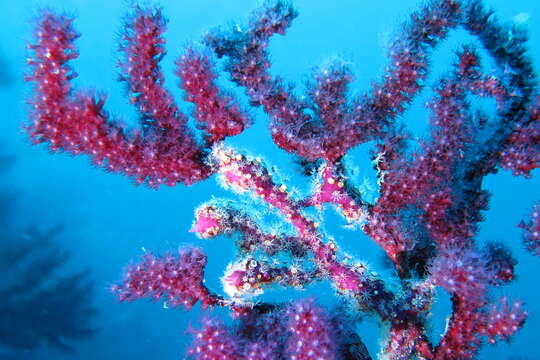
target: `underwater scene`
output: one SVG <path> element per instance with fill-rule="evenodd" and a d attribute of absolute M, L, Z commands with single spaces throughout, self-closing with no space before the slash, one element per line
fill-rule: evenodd
<path fill-rule="evenodd" d="M 392 360 L 421 359 L 540 360 L 540 68 L 540 2 L 529 0 L 389 0 L 374 2 L 355 0 L 126 0 L 0 0 L 0 103 L 5 111 L 0 127 L 0 360 L 136 360 L 140 359 L 247 360 Z"/>

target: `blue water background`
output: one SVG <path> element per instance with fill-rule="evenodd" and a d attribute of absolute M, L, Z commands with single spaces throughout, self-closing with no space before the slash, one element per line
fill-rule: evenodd
<path fill-rule="evenodd" d="M 190 187 L 164 187 L 157 191 L 134 185 L 130 179 L 101 171 L 91 166 L 85 156 L 50 155 L 43 146 L 29 146 L 21 125 L 28 118 L 26 100 L 31 94 L 30 86 L 22 81 L 25 68 L 26 45 L 31 35 L 32 21 L 40 5 L 77 15 L 75 26 L 83 36 L 77 41 L 81 57 L 73 64 L 79 76 L 74 82 L 77 87 L 95 89 L 109 94 L 105 109 L 133 124 L 137 115 L 126 102 L 124 86 L 116 82 L 117 40 L 123 17 L 129 5 L 127 1 L 95 0 L 0 0 L 0 57 L 11 81 L 0 89 L 0 143 L 4 152 L 17 156 L 17 163 L 9 175 L 7 185 L 17 196 L 17 219 L 21 224 L 36 223 L 43 227 L 63 223 L 66 229 L 60 240 L 73 253 L 72 268 L 91 268 L 96 284 L 96 304 L 100 314 L 96 321 L 99 332 L 95 338 L 76 345 L 76 352 L 68 355 L 44 348 L 23 358 L 30 359 L 115 359 L 180 359 L 190 339 L 184 332 L 189 324 L 196 324 L 201 312 L 197 306 L 191 311 L 163 309 L 161 304 L 142 301 L 131 304 L 118 304 L 108 290 L 109 284 L 120 279 L 124 266 L 143 253 L 142 247 L 156 252 L 173 251 L 186 242 L 203 246 L 208 255 L 207 285 L 216 290 L 221 291 L 218 279 L 227 263 L 235 257 L 232 241 L 222 238 L 204 242 L 188 232 L 193 219 L 193 208 L 212 197 L 236 198 L 234 194 L 222 189 L 214 178 Z M 363 92 L 379 77 L 388 61 L 385 45 L 411 11 L 417 8 L 418 2 L 405 0 L 345 1 L 296 0 L 295 4 L 300 13 L 285 37 L 275 35 L 270 44 L 272 72 L 296 83 L 301 91 L 311 69 L 332 56 L 339 55 L 349 61 L 356 76 L 351 92 Z M 540 359 L 538 336 L 540 332 L 540 260 L 523 251 L 520 239 L 521 233 L 515 226 L 528 212 L 535 199 L 540 199 L 540 172 L 534 171 L 535 179 L 514 178 L 507 171 L 488 177 L 484 186 L 493 193 L 489 210 L 478 237 L 480 242 L 490 239 L 499 239 L 509 244 L 519 261 L 517 281 L 495 292 L 523 299 L 530 313 L 527 323 L 511 343 L 483 347 L 480 359 L 507 359 L 512 356 L 527 356 L 531 359 Z M 204 31 L 216 25 L 243 19 L 258 2 L 251 0 L 164 0 L 160 2 L 169 20 L 167 36 L 168 55 L 163 62 L 166 84 L 186 112 L 192 107 L 182 102 L 177 78 L 173 75 L 173 62 L 185 45 L 200 38 Z M 279 168 L 283 181 L 306 192 L 311 182 L 294 174 L 292 158 L 272 144 L 266 127 L 267 119 L 260 110 L 251 110 L 257 122 L 245 133 L 228 141 L 242 151 L 262 156 Z M 529 16 L 530 52 L 536 70 L 540 72 L 540 3 L 533 0 L 486 0 L 497 12 L 498 17 L 511 22 L 517 15 Z M 360 233 L 342 229 L 342 220 L 328 209 L 325 228 L 349 254 L 367 261 L 381 273 L 380 250 Z M 462 31 L 454 31 L 448 40 L 435 51 L 427 84 L 431 85 L 450 68 L 453 59 L 452 52 L 460 44 L 475 41 Z M 427 91 L 415 101 L 403 120 L 421 137 L 429 114 L 424 105 L 429 96 Z M 373 183 L 374 174 L 366 154 L 369 145 L 353 150 L 348 160 L 356 169 L 354 180 L 360 185 L 366 178 Z M 376 353 L 381 332 L 375 321 L 368 318 L 358 330 L 372 353 Z M 443 293 L 434 310 L 434 339 L 442 330 L 450 307 Z M 319 297 L 333 294 L 327 285 L 316 288 Z M 221 82 L 227 87 L 232 85 L 222 76 Z M 484 61 L 489 72 L 491 62 Z M 309 290 L 299 296 L 309 296 Z"/>

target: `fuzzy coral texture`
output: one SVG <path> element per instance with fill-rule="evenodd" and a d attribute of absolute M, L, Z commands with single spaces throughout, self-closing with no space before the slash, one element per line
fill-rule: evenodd
<path fill-rule="evenodd" d="M 123 281 L 111 288 L 120 300 L 152 299 L 188 309 L 199 301 L 204 308 L 227 307 L 235 319 L 232 326 L 207 316 L 199 329 L 191 329 L 194 339 L 186 355 L 194 359 L 294 359 L 372 359 L 355 330 L 355 322 L 341 309 L 325 309 L 314 299 L 269 304 L 255 300 L 272 284 L 296 288 L 327 280 L 357 313 L 369 314 L 385 324 L 386 334 L 378 356 L 384 359 L 474 359 L 482 343 L 510 339 L 524 323 L 528 314 L 519 300 L 491 297 L 490 289 L 513 281 L 516 261 L 502 243 L 478 245 L 475 238 L 490 196 L 481 184 L 485 176 L 506 168 L 516 176 L 528 177 L 540 164 L 540 100 L 523 30 L 501 22 L 478 0 L 431 0 L 410 15 L 390 47 L 389 62 L 382 77 L 368 92 L 354 96 L 348 92 L 353 75 L 345 61 L 335 60 L 314 70 L 303 96 L 270 71 L 268 44 L 274 34 L 284 35 L 298 13 L 290 3 L 279 0 L 266 2 L 252 13 L 244 24 L 213 29 L 198 43 L 186 47 L 176 61 L 176 72 L 186 100 L 194 105 L 191 115 L 198 129 L 188 126 L 189 117 L 175 103 L 172 94 L 166 89 L 159 63 L 165 54 L 165 20 L 159 8 L 135 7 L 126 21 L 121 39 L 120 80 L 126 84 L 130 101 L 140 113 L 140 129 L 129 130 L 105 112 L 105 97 L 72 88 L 70 81 L 76 75 L 69 62 L 77 57 L 73 19 L 47 10 L 41 14 L 35 32 L 29 79 L 35 85 L 28 133 L 35 143 L 44 143 L 53 151 L 87 155 L 97 167 L 124 175 L 151 187 L 189 185 L 214 175 L 240 196 L 249 195 L 273 209 L 278 219 L 290 225 L 291 233 L 268 231 L 253 214 L 231 201 L 214 199 L 197 208 L 192 231 L 202 238 L 235 235 L 240 256 L 227 268 L 223 279 L 224 295 L 207 288 L 203 280 L 206 257 L 198 248 L 183 248 L 180 252 L 158 256 L 149 253 L 127 270 Z M 272 139 L 278 147 L 298 158 L 316 183 L 310 196 L 301 198 L 280 181 L 265 161 L 224 145 L 224 139 L 241 133 L 254 122 L 235 95 L 220 88 L 216 79 L 223 72 L 245 93 L 252 107 L 261 107 L 268 116 Z M 433 48 L 458 27 L 468 32 L 491 58 L 498 71 L 488 74 L 481 68 L 479 51 L 471 44 L 457 50 L 454 65 L 433 87 L 434 96 L 429 103 L 430 136 L 418 148 L 409 149 L 410 138 L 398 118 L 424 87 Z M 328 205 L 336 208 L 346 223 L 356 225 L 384 251 L 395 270 L 391 283 L 362 262 L 349 260 L 310 214 Z M 369 142 L 379 185 L 379 197 L 372 202 L 352 183 L 343 159 L 352 147 Z M 437 286 L 451 296 L 452 312 L 441 340 L 435 345 L 427 335 L 427 322 Z M 540 254 L 538 204 L 522 224 L 526 248 L 536 255 Z M 496 105 L 490 120 L 471 106 L 470 97 L 490 97 Z"/>

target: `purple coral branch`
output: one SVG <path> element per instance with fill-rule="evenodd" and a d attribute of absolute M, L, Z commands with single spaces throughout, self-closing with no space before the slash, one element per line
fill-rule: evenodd
<path fill-rule="evenodd" d="M 524 230 L 523 239 L 526 249 L 535 255 L 540 256 L 540 203 L 537 203 L 533 208 L 531 212 L 530 219 L 521 222 L 518 226 Z"/>
<path fill-rule="evenodd" d="M 180 250 L 178 255 L 166 255 L 156 257 L 149 253 L 144 255 L 141 262 L 130 266 L 126 271 L 124 280 L 121 284 L 112 286 L 111 291 L 117 295 L 120 301 L 131 301 L 143 298 L 163 301 L 170 307 L 182 306 L 186 309 L 190 309 L 196 302 L 200 301 L 203 307 L 219 305 L 222 300 L 217 296 L 211 293 L 203 284 L 204 270 L 206 263 L 206 256 L 198 248 Z"/>
<path fill-rule="evenodd" d="M 298 14 L 290 4 L 279 0 L 266 3 L 251 15 L 247 24 L 209 32 L 203 40 L 207 47 L 192 44 L 177 60 L 177 72 L 186 100 L 195 104 L 193 116 L 204 139 L 199 142 L 168 91 L 159 64 L 165 54 L 164 39 L 165 21 L 159 10 L 136 7 L 126 24 L 122 40 L 121 80 L 127 84 L 129 94 L 141 117 L 141 129 L 131 131 L 112 121 L 104 109 L 105 98 L 71 89 L 70 81 L 75 75 L 68 62 L 77 56 L 73 43 L 77 36 L 70 18 L 44 12 L 37 27 L 29 80 L 36 83 L 29 134 L 37 142 L 46 142 L 51 149 L 89 155 L 95 164 L 156 188 L 161 184 L 192 184 L 216 173 L 224 186 L 242 194 L 247 193 L 270 208 L 286 223 L 292 226 L 293 234 L 269 234 L 249 213 L 235 209 L 227 201 L 215 200 L 198 208 L 192 231 L 204 238 L 239 233 L 240 259 L 230 264 L 222 280 L 229 299 L 213 293 L 202 283 L 206 257 L 197 249 L 182 250 L 178 255 L 156 256 L 146 253 L 141 262 L 128 268 L 123 282 L 112 288 L 122 301 L 148 298 L 188 308 L 200 301 L 204 307 L 227 306 L 239 320 L 237 330 L 211 319 L 203 321 L 203 329 L 194 331 L 195 341 L 188 354 L 195 359 L 334 359 L 370 359 L 351 326 L 336 326 L 339 316 L 325 312 L 311 300 L 287 304 L 255 304 L 250 301 L 271 284 L 301 287 L 318 280 L 330 280 L 339 294 L 350 298 L 356 310 L 373 314 L 389 328 L 381 352 L 387 359 L 474 359 L 484 337 L 490 342 L 509 339 L 523 324 L 527 315 L 520 302 L 503 299 L 495 306 L 488 295 L 490 287 L 503 285 L 513 280 L 516 261 L 502 244 L 491 243 L 479 249 L 474 240 L 490 195 L 482 187 L 482 179 L 502 167 L 527 178 L 540 164 L 540 114 L 535 75 L 526 53 L 525 34 L 518 28 L 502 25 L 480 1 L 430 0 L 403 24 L 399 38 L 391 44 L 390 63 L 381 78 L 368 93 L 352 98 L 347 91 L 353 75 L 344 62 L 335 61 L 314 70 L 304 98 L 295 97 L 292 86 L 270 72 L 268 44 L 271 35 L 284 33 Z M 315 189 L 306 199 L 299 199 L 271 173 L 261 159 L 253 159 L 223 145 L 223 139 L 241 133 L 251 122 L 234 97 L 217 86 L 218 64 L 214 57 L 226 58 L 225 69 L 235 84 L 244 89 L 253 106 L 261 106 L 269 116 L 272 139 L 281 148 L 317 165 Z M 431 50 L 458 26 L 478 39 L 498 68 L 496 75 L 483 74 L 478 53 L 472 45 L 459 49 L 453 69 L 434 86 L 434 98 L 429 102 L 431 137 L 421 141 L 420 149 L 411 153 L 407 148 L 408 137 L 395 121 L 424 86 Z M 309 214 L 327 203 L 333 204 L 349 223 L 357 224 L 383 250 L 395 266 L 398 285 L 392 286 L 362 263 L 349 261 Z M 380 187 L 380 197 L 370 204 L 349 180 L 341 158 L 354 146 L 373 140 L 373 159 Z M 441 342 L 435 346 L 426 335 L 427 319 L 437 286 L 451 294 L 453 310 Z M 527 249 L 538 253 L 538 205 L 529 221 L 521 222 Z M 493 119 L 472 110 L 469 96 L 491 97 L 497 105 Z"/>

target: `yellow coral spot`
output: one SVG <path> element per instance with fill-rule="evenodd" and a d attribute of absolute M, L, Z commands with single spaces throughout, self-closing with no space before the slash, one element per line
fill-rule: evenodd
<path fill-rule="evenodd" d="M 313 226 L 314 228 L 318 228 L 319 227 L 319 223 L 317 222 L 313 222 Z"/>
<path fill-rule="evenodd" d="M 258 279 L 261 279 L 262 277 L 261 273 L 260 275 L 259 273 L 257 276 Z"/>
<path fill-rule="evenodd" d="M 228 156 L 224 154 L 221 156 L 221 160 L 222 164 L 226 165 L 229 164 L 231 159 Z"/>
<path fill-rule="evenodd" d="M 236 160 L 238 161 L 242 160 L 242 155 L 241 154 L 237 154 L 236 156 Z"/>
<path fill-rule="evenodd" d="M 280 184 L 279 191 L 281 192 L 285 192 L 287 190 L 287 186 L 283 184 L 281 186 Z"/>
<path fill-rule="evenodd" d="M 341 181 L 339 181 L 338 184 L 337 184 L 339 188 L 343 188 L 344 187 L 344 183 Z"/>
<path fill-rule="evenodd" d="M 327 179 L 327 182 L 332 185 L 333 183 L 334 185 L 335 181 L 334 179 L 330 177 L 330 178 Z"/>

